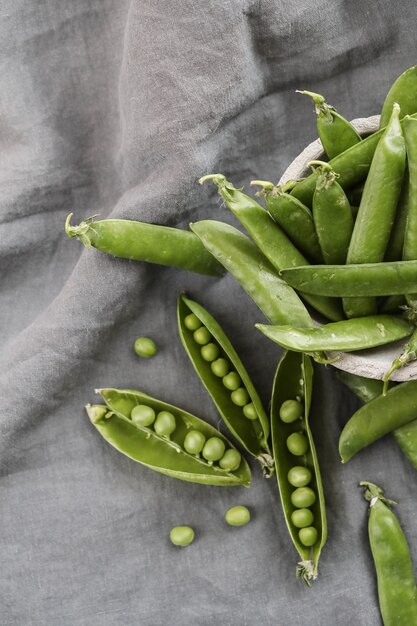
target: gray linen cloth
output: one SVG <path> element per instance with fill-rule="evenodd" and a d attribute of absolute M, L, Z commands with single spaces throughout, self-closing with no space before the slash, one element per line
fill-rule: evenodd
<path fill-rule="evenodd" d="M 336 445 L 341 427 L 358 404 L 336 380 L 332 369 L 321 368 L 316 375 L 317 442 L 327 502 L 329 539 L 322 556 L 319 581 L 310 591 L 294 578 L 297 556 L 287 533 L 274 480 L 265 481 L 254 466 L 252 489 L 197 486 L 161 476 L 123 457 L 102 440 L 87 420 L 83 404 L 95 401 L 94 388 L 108 386 L 138 388 L 217 423 L 219 417 L 180 345 L 176 327 L 176 298 L 183 289 L 213 312 L 230 336 L 268 406 L 272 375 L 281 351 L 252 327 L 264 317 L 230 276 L 219 280 L 168 269 L 114 259 L 69 240 L 62 230 L 66 214 L 72 209 L 76 221 L 94 213 L 184 227 L 191 221 L 209 217 L 235 222 L 210 187 L 200 188 L 195 182 L 200 175 L 221 170 L 237 185 L 248 187 L 251 177 L 277 180 L 287 165 L 316 133 L 311 102 L 293 92 L 296 88 L 320 91 L 349 118 L 378 113 L 389 85 L 400 72 L 416 62 L 415 3 L 312 0 L 290 1 L 209 0 L 205 2 L 124 0 L 3 0 L 0 10 L 1 276 L 0 318 L 1 344 L 0 621 L 3 626 L 33 625 L 74 626 L 164 625 L 369 626 L 380 624 L 374 572 L 367 540 L 367 510 L 356 483 L 363 478 L 381 483 L 400 504 L 398 511 L 417 562 L 416 474 L 389 437 L 342 467 Z M 187 523 L 196 529 L 196 543 L 184 550 L 173 548 L 167 539 L 171 526 Z M 242 529 L 231 529 L 222 519 L 227 508 L 238 503 L 250 506 L 254 521 Z M 137 359 L 131 345 L 138 334 L 156 338 L 159 354 L 150 361 Z"/>

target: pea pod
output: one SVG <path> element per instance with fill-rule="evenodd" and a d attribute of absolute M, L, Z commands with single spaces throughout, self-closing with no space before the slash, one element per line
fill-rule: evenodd
<path fill-rule="evenodd" d="M 410 195 L 409 194 L 409 171 L 406 165 L 400 196 L 397 207 L 396 214 L 390 237 L 384 257 L 384 261 L 400 261 L 403 257 L 403 253 L 405 234 L 405 230 L 409 204 Z M 405 137 L 405 124 L 403 120 L 403 128 Z"/>
<path fill-rule="evenodd" d="M 251 185 L 261 186 L 262 190 L 258 192 L 258 195 L 264 195 L 267 208 L 274 220 L 285 232 L 291 241 L 302 254 L 311 262 L 321 263 L 323 259 L 310 209 L 303 204 L 296 198 L 289 194 L 289 190 L 295 185 L 294 181 L 290 181 L 283 185 L 274 185 L 270 181 L 252 180 Z"/>
<path fill-rule="evenodd" d="M 417 624 L 417 589 L 410 552 L 407 541 L 397 518 L 391 508 L 394 502 L 385 498 L 383 490 L 373 483 L 362 481 L 359 485 L 365 487 L 364 497 L 369 503 L 369 512 L 368 531 L 371 550 L 377 574 L 378 592 L 381 615 L 385 626 L 412 626 Z"/>
<path fill-rule="evenodd" d="M 300 326 L 312 326 L 312 320 L 306 308 L 293 289 L 280 279 L 275 269 L 268 260 L 251 240 L 235 228 L 225 223 L 209 220 L 204 220 L 190 225 L 191 229 L 200 239 L 209 252 L 230 272 L 270 321 L 274 323 L 288 323 L 296 320 Z"/>
<path fill-rule="evenodd" d="M 261 324 L 256 324 L 257 328 L 273 341 L 289 350 L 308 353 L 312 355 L 317 352 L 342 351 L 347 352 L 366 349 L 394 342 L 412 334 L 414 326 L 410 322 L 398 316 L 382 315 L 376 315 L 331 323 L 313 328 L 298 328 L 290 325 L 278 326 L 273 326 Z"/>
<path fill-rule="evenodd" d="M 417 381 L 409 381 L 391 388 L 387 393 L 372 400 L 356 411 L 344 427 L 339 440 L 339 452 L 343 463 L 347 462 L 361 450 L 385 435 L 417 419 Z"/>
<path fill-rule="evenodd" d="M 356 394 L 359 399 L 366 403 L 383 394 L 383 381 L 375 379 L 369 379 L 342 371 L 338 371 L 337 378 L 341 381 Z M 396 442 L 416 470 L 417 468 L 417 419 L 395 429 L 392 433 Z"/>
<path fill-rule="evenodd" d="M 349 202 L 343 190 L 337 182 L 338 175 L 334 171 L 329 164 L 321 161 L 312 161 L 309 165 L 320 165 L 313 200 L 313 218 L 322 254 L 326 264 L 341 264 L 345 263 L 354 225 L 354 220 Z"/>
<path fill-rule="evenodd" d="M 210 424 L 181 409 L 151 397 L 142 391 L 110 389 L 97 390 L 106 403 L 108 409 L 95 405 L 86 407 L 90 419 L 104 439 L 120 452 L 132 459 L 156 471 L 172 477 L 191 482 L 211 485 L 228 486 L 250 485 L 250 470 L 245 460 L 241 459 L 238 469 L 234 471 L 226 470 L 212 462 L 207 461 L 204 457 L 187 452 L 184 447 L 184 441 L 187 434 L 192 431 L 199 431 L 207 441 L 213 438 L 222 442 L 225 449 L 235 450 L 234 446 Z M 158 415 L 162 412 L 171 414 L 175 421 L 175 428 L 169 437 L 160 435 L 150 426 L 142 426 L 130 417 L 133 409 L 139 405 L 149 407 Z"/>
<path fill-rule="evenodd" d="M 269 421 L 258 395 L 243 364 L 231 343 L 218 323 L 202 306 L 184 296 L 180 296 L 178 303 L 178 322 L 181 341 L 200 379 L 213 400 L 223 420 L 231 432 L 250 454 L 254 456 L 260 462 L 265 474 L 270 475 L 273 470 L 274 465 L 268 444 L 268 439 L 270 430 Z M 194 334 L 200 328 L 208 329 L 209 335 L 209 341 L 206 345 L 214 346 L 212 354 L 205 357 L 203 348 L 195 341 Z M 237 405 L 233 400 L 233 391 L 230 387 L 246 389 L 248 397 L 242 406 Z M 237 374 L 236 383 L 231 385 L 227 381 L 227 376 L 231 381 L 230 372 Z"/>
<path fill-rule="evenodd" d="M 196 236 L 189 231 L 135 221 L 119 219 L 110 219 L 94 221 L 94 217 L 88 218 L 75 227 L 70 224 L 72 213 L 67 216 L 65 227 L 67 235 L 71 238 L 75 237 L 81 241 L 86 248 L 94 247 L 99 250 L 116 257 L 180 268 L 203 274 L 218 276 L 224 273 L 220 264 L 209 254 Z"/>
<path fill-rule="evenodd" d="M 319 559 L 327 537 L 327 527 L 324 498 L 319 466 L 310 425 L 310 411 L 313 377 L 313 367 L 308 356 L 288 351 L 282 358 L 276 371 L 272 393 L 271 410 L 271 420 L 272 440 L 276 469 L 276 475 L 285 519 L 292 541 L 301 558 L 296 574 L 308 584 L 317 577 Z M 309 484 L 317 497 L 310 509 L 313 516 L 313 523 L 318 536 L 312 547 L 303 543 L 299 528 L 294 524 L 294 513 L 297 509 L 292 502 L 295 487 Z M 290 437 L 298 434 L 301 430 L 308 443 L 306 454 L 295 456 L 288 448 L 288 442 Z M 294 421 L 297 414 L 290 416 L 284 414 L 282 409 L 285 402 L 297 400 L 302 406 L 302 416 Z M 300 509 L 305 517 L 304 509 Z M 285 420 L 280 417 L 280 411 Z"/>
<path fill-rule="evenodd" d="M 225 203 L 242 224 L 261 251 L 274 267 L 278 271 L 285 267 L 307 263 L 304 258 L 293 245 L 286 235 L 267 212 L 253 199 L 237 189 L 221 174 L 207 175 L 200 179 L 200 184 L 208 180 L 213 181 Z M 343 312 L 337 302 L 331 299 L 308 297 L 304 299 L 319 312 L 329 319 L 334 320 L 343 319 Z"/>
<path fill-rule="evenodd" d="M 309 91 L 298 91 L 296 92 L 311 97 L 315 106 L 315 110 L 317 117 L 317 126 L 318 134 L 326 154 L 331 159 L 361 141 L 361 137 L 349 121 L 339 114 L 334 107 L 328 104 L 323 96 Z"/>
<path fill-rule="evenodd" d="M 406 117 L 403 122 L 404 132 L 408 162 L 409 178 L 409 185 L 407 199 L 407 213 L 404 234 L 404 243 L 402 257 L 404 261 L 413 260 L 417 260 L 417 200 L 416 196 L 417 192 L 417 120 L 410 117 Z M 415 311 L 417 311 L 417 294 L 407 293 L 406 297 L 408 305 Z"/>
<path fill-rule="evenodd" d="M 385 99 L 381 113 L 380 124 L 381 127 L 386 126 L 389 121 L 394 103 L 399 103 L 403 115 L 411 115 L 417 112 L 417 66 L 413 66 L 401 74 L 395 81 L 391 87 Z"/>

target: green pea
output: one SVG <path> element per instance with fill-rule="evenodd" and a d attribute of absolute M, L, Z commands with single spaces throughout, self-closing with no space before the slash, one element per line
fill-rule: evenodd
<path fill-rule="evenodd" d="M 232 402 L 238 406 L 242 407 L 246 405 L 250 399 L 249 395 L 246 389 L 242 387 L 241 387 L 231 392 L 231 398 Z"/>
<path fill-rule="evenodd" d="M 217 461 L 221 459 L 225 452 L 225 445 L 222 439 L 215 437 L 210 437 L 206 442 L 203 448 L 202 453 L 203 457 L 207 460 L 211 462 Z"/>
<path fill-rule="evenodd" d="M 316 500 L 316 495 L 314 491 L 309 487 L 300 487 L 295 490 L 291 495 L 291 501 L 294 506 L 298 508 L 307 508 L 313 505 Z"/>
<path fill-rule="evenodd" d="M 171 529 L 169 537 L 171 541 L 174 545 L 184 547 L 190 545 L 193 541 L 195 537 L 195 532 L 191 527 L 187 526 L 178 526 Z"/>
<path fill-rule="evenodd" d="M 194 331 L 201 327 L 202 326 L 202 322 L 201 321 L 195 314 L 191 313 L 191 314 L 187 315 L 184 320 L 184 324 L 189 331 Z"/>
<path fill-rule="evenodd" d="M 155 412 L 152 407 L 145 405 L 137 405 L 132 409 L 131 414 L 131 418 L 133 423 L 138 426 L 144 426 L 146 427 L 151 425 L 155 420 Z"/>
<path fill-rule="evenodd" d="M 291 423 L 295 421 L 301 417 L 304 412 L 304 408 L 302 404 L 296 400 L 289 399 L 283 402 L 281 406 L 279 411 L 279 415 L 282 421 L 286 423 Z"/>
<path fill-rule="evenodd" d="M 211 363 L 211 369 L 212 371 L 217 377 L 222 378 L 227 374 L 230 368 L 229 363 L 225 358 L 219 358 L 217 359 Z"/>
<path fill-rule="evenodd" d="M 168 411 L 160 411 L 157 416 L 154 425 L 154 429 L 157 434 L 164 437 L 168 437 L 175 431 L 176 425 L 176 421 L 174 415 Z"/>
<path fill-rule="evenodd" d="M 135 340 L 134 346 L 134 350 L 138 356 L 145 358 L 149 358 L 153 356 L 157 353 L 157 346 L 155 342 L 151 338 L 147 337 L 140 337 Z"/>
<path fill-rule="evenodd" d="M 289 471 L 287 476 L 289 483 L 293 486 L 298 488 L 300 487 L 304 487 L 309 484 L 312 478 L 312 473 L 308 467 L 300 466 L 293 466 Z"/>
<path fill-rule="evenodd" d="M 198 455 L 202 450 L 206 441 L 204 434 L 197 430 L 190 430 L 187 434 L 184 440 L 184 448 L 189 454 Z"/>
<path fill-rule="evenodd" d="M 231 448 L 226 451 L 221 459 L 220 458 L 219 464 L 221 468 L 230 471 L 234 471 L 238 469 L 240 465 L 241 461 L 241 454 L 236 450 Z"/>
<path fill-rule="evenodd" d="M 296 456 L 300 456 L 305 455 L 309 448 L 309 443 L 307 438 L 303 433 L 295 432 L 290 435 L 287 439 L 287 448 L 292 454 Z"/>
<path fill-rule="evenodd" d="M 258 417 L 254 404 L 252 402 L 247 404 L 243 407 L 243 412 L 246 418 L 252 420 L 256 420 Z"/>
<path fill-rule="evenodd" d="M 314 545 L 317 541 L 318 537 L 318 532 L 316 528 L 312 526 L 305 527 L 299 530 L 299 538 L 302 544 L 306 546 L 306 547 L 310 547 Z"/>
<path fill-rule="evenodd" d="M 313 523 L 314 519 L 313 513 L 309 509 L 305 508 L 297 509 L 291 514 L 291 520 L 294 526 L 298 528 L 302 528 L 310 526 Z"/>
<path fill-rule="evenodd" d="M 239 376 L 235 371 L 231 371 L 225 376 L 224 376 L 222 380 L 223 384 L 228 390 L 233 391 L 239 388 L 241 384 L 241 380 Z"/>
<path fill-rule="evenodd" d="M 245 506 L 241 505 L 233 507 L 228 510 L 225 515 L 225 519 L 228 524 L 232 526 L 241 526 L 245 525 L 249 522 L 251 518 L 249 509 Z"/>
<path fill-rule="evenodd" d="M 212 336 L 210 332 L 204 326 L 199 328 L 193 333 L 193 335 L 194 339 L 197 344 L 202 345 L 208 344 L 212 338 Z"/>
<path fill-rule="evenodd" d="M 202 357 L 205 361 L 210 362 L 214 361 L 218 358 L 220 350 L 218 345 L 212 342 L 205 345 L 201 348 L 201 353 Z"/>

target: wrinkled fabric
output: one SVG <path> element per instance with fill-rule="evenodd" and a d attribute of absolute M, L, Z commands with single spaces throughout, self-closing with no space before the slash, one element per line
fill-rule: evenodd
<path fill-rule="evenodd" d="M 344 468 L 336 448 L 341 428 L 358 404 L 335 378 L 332 368 L 317 369 L 315 383 L 316 437 L 327 503 L 329 537 L 320 562 L 320 580 L 308 591 L 294 577 L 297 554 L 286 531 L 275 480 L 265 481 L 254 463 L 252 488 L 220 488 L 187 484 L 155 473 L 123 457 L 101 439 L 89 422 L 82 406 L 95 400 L 94 388 L 110 386 L 139 389 L 195 413 L 217 425 L 218 416 L 180 344 L 176 324 L 176 299 L 183 289 L 209 309 L 222 324 L 245 363 L 267 407 L 279 349 L 253 328 L 264 317 L 230 276 L 218 279 L 111 258 L 66 237 L 63 227 L 66 214 L 73 210 L 75 223 L 92 214 L 141 220 L 184 228 L 192 221 L 210 217 L 236 224 L 209 184 L 201 188 L 195 182 L 203 174 L 220 171 L 246 190 L 252 178 L 277 180 L 289 163 L 316 134 L 311 102 L 293 92 L 298 88 L 320 92 L 348 118 L 377 114 L 393 78 L 416 62 L 415 5 L 411 0 L 402 3 L 317 0 L 166 2 L 91 0 L 3 0 L 0 11 L 0 182 L 0 334 L 0 497 L 1 623 L 8 626 L 59 624 L 63 626 L 263 625 L 268 626 L 371 626 L 380 624 L 375 576 L 367 539 L 367 507 L 357 486 L 360 480 L 376 481 L 395 500 L 417 564 L 416 473 L 389 437 L 361 453 Z M 186 550 L 172 547 L 167 539 L 170 528 L 187 523 L 196 529 L 196 542 Z M 252 509 L 252 523 L 241 529 L 227 527 L 223 519 L 226 509 L 241 503 Z M 138 335 L 153 336 L 160 349 L 155 359 L 139 360 L 131 346 Z"/>

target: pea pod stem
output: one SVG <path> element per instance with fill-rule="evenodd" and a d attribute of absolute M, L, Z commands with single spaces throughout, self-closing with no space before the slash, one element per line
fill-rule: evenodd
<path fill-rule="evenodd" d="M 398 370 L 406 366 L 417 359 L 417 330 L 414 330 L 413 334 L 405 346 L 400 356 L 393 360 L 391 366 L 384 376 L 383 381 L 384 381 L 383 394 L 385 395 L 387 391 L 389 381 L 393 373 Z"/>

